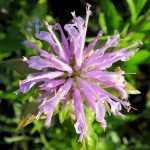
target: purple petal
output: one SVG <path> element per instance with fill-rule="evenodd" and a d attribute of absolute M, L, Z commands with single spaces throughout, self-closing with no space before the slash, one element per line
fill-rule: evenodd
<path fill-rule="evenodd" d="M 98 49 L 90 56 L 86 62 L 87 63 L 85 64 L 90 63 L 94 61 L 100 56 L 104 54 L 105 50 L 106 50 L 111 47 L 116 47 L 118 45 L 119 39 L 118 41 L 119 37 L 119 34 L 117 34 L 115 33 L 113 38 L 111 40 L 109 36 L 108 39 L 106 43 L 102 48 Z M 84 64 L 83 64 L 82 67 L 86 65 Z"/>
<path fill-rule="evenodd" d="M 96 107 L 96 121 L 100 122 L 103 129 L 105 130 L 106 126 L 107 128 L 107 124 L 105 120 L 105 118 L 104 120 L 106 110 L 104 104 L 99 101 L 98 100 Z"/>
<path fill-rule="evenodd" d="M 48 59 L 51 58 L 51 55 L 47 52 L 38 47 L 32 43 L 28 41 L 25 41 L 24 44 L 28 47 L 30 47 L 38 51 L 43 57 Z"/>
<path fill-rule="evenodd" d="M 53 64 L 48 60 L 44 59 L 39 56 L 33 56 L 29 58 L 31 59 L 30 60 L 26 59 L 27 62 L 29 66 L 29 68 L 32 68 L 38 70 L 42 70 L 44 68 L 49 67 L 53 67 Z"/>
<path fill-rule="evenodd" d="M 101 30 L 97 35 L 95 39 L 88 45 L 86 50 L 85 51 L 83 56 L 83 60 L 87 57 L 91 50 L 93 50 L 98 40 L 103 34 L 103 32 Z"/>
<path fill-rule="evenodd" d="M 43 89 L 44 90 L 48 90 L 54 88 L 55 88 L 60 85 L 64 83 L 66 81 L 63 79 L 59 79 L 57 80 L 51 80 L 39 86 L 41 90 Z"/>
<path fill-rule="evenodd" d="M 24 80 L 20 81 L 20 89 L 15 92 L 17 93 L 21 92 L 25 93 L 29 91 L 36 83 L 43 81 L 45 82 L 50 80 L 64 75 L 64 73 L 62 72 L 57 71 L 55 72 L 49 72 L 35 73 L 31 74 Z"/>
<path fill-rule="evenodd" d="M 89 92 L 84 88 L 80 89 L 80 90 L 82 94 L 85 98 L 85 99 L 90 107 L 91 108 L 94 110 L 95 110 L 95 102 L 93 98 L 93 97 L 90 92 Z"/>
<path fill-rule="evenodd" d="M 38 100 L 44 100 L 45 98 L 49 98 L 47 97 L 52 94 L 54 91 L 52 88 L 51 90 L 49 90 L 40 96 L 39 95 Z"/>
<path fill-rule="evenodd" d="M 49 25 L 47 21 L 44 21 L 45 24 L 51 35 L 54 40 L 56 45 L 55 48 L 56 51 L 58 55 L 65 63 L 69 64 L 69 60 L 67 55 L 63 48 L 62 47 L 62 46 L 58 39 L 54 33 L 52 29 L 52 26 Z"/>
<path fill-rule="evenodd" d="M 39 112 L 36 118 L 39 119 L 40 115 L 43 113 L 47 115 L 46 124 L 46 125 L 50 125 L 51 121 L 51 118 L 53 113 L 56 108 L 56 107 L 59 103 L 61 99 L 63 99 L 66 94 L 67 94 L 71 87 L 73 83 L 73 79 L 70 78 L 65 84 L 61 86 L 57 92 L 54 97 L 49 100 L 43 101 L 43 102 L 39 107 Z"/>
<path fill-rule="evenodd" d="M 86 93 L 82 91 L 82 92 L 90 105 L 92 108 L 93 109 L 96 111 L 96 120 L 101 123 L 101 126 L 105 129 L 107 125 L 107 124 L 104 118 L 105 116 L 105 111 L 106 111 L 105 107 L 103 103 L 104 100 L 103 99 L 104 95 L 103 97 L 101 93 L 101 96 L 98 96 L 97 94 L 97 90 L 96 92 L 92 90 L 92 86 L 91 88 L 90 85 L 86 83 L 86 82 L 79 78 L 77 78 L 77 80 L 86 91 Z"/>
<path fill-rule="evenodd" d="M 64 101 L 62 105 L 62 109 L 66 109 L 65 108 L 69 99 L 69 97 L 70 93 L 67 93 L 65 97 Z"/>
<path fill-rule="evenodd" d="M 84 135 L 85 133 L 86 135 L 87 127 L 84 114 L 84 110 L 81 96 L 79 91 L 77 87 L 76 89 L 75 85 L 73 88 L 74 90 L 73 95 L 74 103 L 74 107 L 76 111 L 77 121 L 74 126 L 75 126 L 76 132 L 80 134 L 80 136 L 79 141 L 81 142 Z"/>
<path fill-rule="evenodd" d="M 108 98 L 106 98 L 107 102 L 109 103 L 111 107 L 111 111 L 114 115 L 118 115 L 124 118 L 125 117 L 122 113 L 118 112 L 122 110 L 122 107 L 120 103 L 119 102 L 115 102 Z"/>
<path fill-rule="evenodd" d="M 72 74 L 73 71 L 71 67 L 55 57 L 54 55 L 51 55 L 45 51 L 39 48 L 33 44 L 27 41 L 26 42 L 25 44 L 29 47 L 31 47 L 37 50 L 41 55 L 52 63 L 54 68 L 58 68 L 56 69 L 66 71 L 71 74 Z"/>
<path fill-rule="evenodd" d="M 133 44 L 129 46 L 115 51 L 110 53 L 104 54 L 106 55 L 100 54 L 102 55 L 94 54 L 96 55 L 92 54 L 91 56 L 93 57 L 89 57 L 89 58 L 82 66 L 82 68 L 87 68 L 93 66 L 94 66 L 94 69 L 91 70 L 103 70 L 107 68 L 112 66 L 113 63 L 119 61 L 119 60 L 123 61 L 127 61 L 128 60 L 130 56 L 134 55 L 134 54 L 138 49 L 138 48 L 134 50 L 132 50 L 128 52 L 127 50 L 132 48 L 138 45 L 140 45 L 143 43 L 139 41 L 138 41 Z"/>
<path fill-rule="evenodd" d="M 98 81 L 103 84 L 109 87 L 112 87 L 119 91 L 121 95 L 121 99 L 126 99 L 128 98 L 128 94 L 127 93 L 123 88 L 126 86 L 126 82 L 123 76 L 120 75 L 124 74 L 124 71 L 115 72 L 111 72 L 97 71 L 90 71 L 88 72 L 82 73 L 81 76 L 86 77 L 87 77 L 96 81 L 96 82 Z"/>
<path fill-rule="evenodd" d="M 45 125 L 49 126 L 50 125 L 53 112 L 53 111 L 54 110 L 50 111 L 49 112 L 47 115 L 46 122 L 45 120 Z"/>
<path fill-rule="evenodd" d="M 61 37 L 62 43 L 64 47 L 68 57 L 70 57 L 69 45 L 66 37 L 60 25 L 60 24 L 57 23 L 55 26 L 55 28 L 57 31 L 58 29 L 61 35 Z"/>
<path fill-rule="evenodd" d="M 107 59 L 105 59 L 105 62 L 100 64 L 96 67 L 91 70 L 103 70 L 108 68 L 112 66 L 113 63 L 119 61 L 119 60 L 123 61 L 127 61 L 128 60 L 130 56 L 134 55 L 134 53 L 138 51 L 138 47 L 137 49 L 127 52 L 125 52 L 121 53 L 121 51 L 117 53 L 119 54 L 115 55 L 113 56 L 115 57 L 107 57 Z M 117 55 L 121 54 L 120 55 L 120 56 Z M 100 59 L 99 62 L 101 61 Z"/>
<path fill-rule="evenodd" d="M 105 95 L 105 97 L 109 97 L 114 100 L 120 103 L 125 107 L 129 107 L 130 105 L 130 103 L 126 101 L 122 101 L 122 100 L 109 93 L 103 89 L 96 85 L 92 83 L 88 82 L 88 83 L 91 87 L 92 89 L 96 91 L 99 95 Z"/>
<path fill-rule="evenodd" d="M 65 30 L 67 31 L 69 38 L 71 41 L 70 45 L 71 43 L 72 45 L 71 44 L 72 50 L 71 48 L 73 55 L 74 53 L 76 66 L 80 67 L 79 66 L 81 65 L 82 61 L 82 56 L 83 50 L 81 50 L 81 43 L 83 39 L 81 39 L 81 38 L 83 34 L 83 30 L 80 34 L 75 27 L 74 26 L 74 25 L 67 24 L 66 26 L 65 24 Z"/>
<path fill-rule="evenodd" d="M 75 70 L 77 71 L 81 68 L 83 55 L 83 51 L 85 43 L 85 39 L 86 33 L 89 17 L 91 13 L 90 9 L 90 5 L 88 4 L 87 3 L 86 18 L 85 23 L 81 17 L 76 17 L 75 12 L 72 12 L 74 24 L 69 24 L 65 25 L 65 30 L 67 31 L 69 38 L 71 41 L 71 47 L 73 51 L 75 58 L 76 67 Z"/>
<path fill-rule="evenodd" d="M 31 81 L 26 83 L 22 83 L 22 81 L 19 81 L 20 87 L 20 89 L 14 92 L 17 94 L 21 92 L 23 93 L 27 93 L 37 82 L 41 82 L 38 80 L 34 80 L 36 81 Z"/>
<path fill-rule="evenodd" d="M 124 71 L 114 72 L 99 71 L 87 71 L 89 72 L 84 72 L 79 75 L 85 77 L 96 79 L 102 78 L 100 79 L 104 80 L 107 80 L 108 78 L 107 79 L 103 77 L 108 77 L 112 79 L 113 78 L 115 78 L 119 76 L 124 74 Z"/>
<path fill-rule="evenodd" d="M 114 100 L 120 102 L 123 106 L 128 107 L 130 106 L 130 103 L 126 101 L 123 101 L 109 93 L 100 87 L 90 82 L 86 82 L 80 78 L 77 78 L 77 83 L 78 81 L 80 85 L 84 88 L 92 92 L 93 94 L 96 93 L 99 95 L 103 95 L 105 97 L 109 97 Z"/>

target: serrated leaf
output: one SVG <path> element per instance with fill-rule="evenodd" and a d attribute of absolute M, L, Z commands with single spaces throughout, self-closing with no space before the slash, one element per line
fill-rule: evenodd
<path fill-rule="evenodd" d="M 38 72 L 39 71 L 29 68 L 27 63 L 21 59 L 12 59 L 10 60 L 9 60 L 1 62 L 0 63 L 1 65 L 5 64 L 3 65 L 8 65 L 10 67 L 18 73 L 23 76 L 25 76 L 32 73 Z"/>
<path fill-rule="evenodd" d="M 141 92 L 133 87 L 130 83 L 127 82 L 127 84 L 124 89 L 125 89 L 125 91 L 129 94 L 140 94 Z"/>

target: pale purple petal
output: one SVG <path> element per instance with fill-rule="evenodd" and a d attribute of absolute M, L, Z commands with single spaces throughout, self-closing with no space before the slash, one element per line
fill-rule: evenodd
<path fill-rule="evenodd" d="M 66 26 L 65 24 L 65 30 L 67 31 L 70 41 L 71 39 L 71 43 L 70 43 L 72 48 L 72 50 L 71 48 L 73 55 L 74 53 L 76 66 L 79 66 L 82 62 L 82 54 L 83 50 L 81 50 L 81 44 L 80 46 L 81 41 L 81 37 L 83 33 L 84 32 L 80 33 L 79 33 L 75 27 L 74 26 L 74 25 L 67 24 Z"/>
<path fill-rule="evenodd" d="M 99 39 L 103 34 L 103 32 L 101 30 L 97 35 L 95 39 L 88 45 L 83 55 L 83 60 L 87 57 L 91 50 L 93 50 L 96 44 Z"/>
<path fill-rule="evenodd" d="M 69 99 L 70 93 L 67 93 L 65 97 L 64 101 L 62 105 L 62 109 L 65 109 L 68 101 Z"/>
<path fill-rule="evenodd" d="M 74 106 L 76 112 L 77 120 L 77 121 L 74 125 L 77 133 L 81 134 L 80 135 L 79 141 L 81 142 L 84 135 L 85 133 L 86 135 L 87 127 L 84 114 L 84 109 L 81 96 L 79 91 L 77 87 L 76 89 L 75 85 L 73 88 L 74 92 L 73 91 Z"/>
<path fill-rule="evenodd" d="M 124 118 L 125 116 L 121 113 L 120 112 L 122 109 L 122 107 L 120 103 L 118 102 L 116 102 L 112 101 L 108 96 L 106 99 L 108 103 L 109 103 L 111 107 L 111 111 L 114 115 L 118 115 Z"/>
<path fill-rule="evenodd" d="M 59 25 L 58 23 L 54 26 L 57 31 L 58 29 L 61 35 L 61 37 L 62 43 L 69 59 L 70 55 L 71 57 L 69 49 L 69 45 L 66 37 L 60 25 L 60 23 Z"/>
<path fill-rule="evenodd" d="M 62 60 L 66 63 L 69 64 L 69 60 L 65 50 L 63 48 L 61 44 L 58 39 L 54 33 L 52 29 L 52 26 L 49 25 L 47 21 L 44 21 L 45 25 L 49 31 L 51 35 L 54 40 L 57 47 L 56 48 L 57 53 L 58 55 L 61 59 Z"/>
<path fill-rule="evenodd" d="M 52 89 L 47 91 L 46 92 L 38 97 L 38 100 L 43 100 L 48 98 L 48 96 L 49 96 L 55 91 Z"/>
<path fill-rule="evenodd" d="M 105 107 L 103 103 L 104 99 L 102 98 L 105 97 L 101 95 L 103 94 L 102 92 L 100 97 L 97 93 L 96 91 L 95 93 L 94 89 L 93 91 L 91 86 L 90 88 L 90 85 L 86 82 L 79 78 L 77 78 L 77 80 L 81 85 L 85 90 L 86 88 L 86 93 L 83 92 L 83 89 L 82 91 L 85 97 L 90 105 L 96 112 L 96 120 L 101 123 L 101 125 L 104 129 L 105 131 L 105 129 L 107 125 L 107 124 L 104 118 L 105 116 L 105 111 L 106 111 Z M 90 97 L 92 99 L 89 99 Z M 89 98 L 88 97 L 89 95 Z M 94 102 L 91 102 L 92 101 Z"/>
<path fill-rule="evenodd" d="M 87 102 L 91 109 L 95 110 L 95 102 L 93 98 L 93 97 L 90 92 L 89 92 L 84 88 L 80 89 L 80 90 L 82 94 L 85 98 L 85 99 Z"/>
<path fill-rule="evenodd" d="M 121 96 L 121 99 L 127 99 L 128 97 L 128 96 L 127 92 L 123 89 L 126 85 L 126 82 L 123 76 L 120 76 L 124 74 L 124 71 L 115 72 L 111 72 L 97 71 L 90 71 L 88 72 L 82 73 L 81 76 L 90 78 L 91 79 L 92 79 L 97 82 L 98 81 L 103 84 L 109 87 L 112 87 L 116 89 L 120 92 Z"/>
<path fill-rule="evenodd" d="M 44 59 L 39 56 L 33 56 L 29 58 L 31 59 L 30 60 L 26 59 L 26 61 L 28 64 L 29 68 L 32 68 L 38 70 L 42 70 L 44 68 L 49 67 L 53 67 L 53 64 L 48 60 Z"/>
<path fill-rule="evenodd" d="M 51 80 L 47 82 L 46 82 L 43 84 L 39 86 L 41 90 L 49 90 L 53 88 L 55 88 L 60 85 L 64 83 L 66 81 L 63 79 L 54 79 L 56 80 Z"/>
<path fill-rule="evenodd" d="M 127 52 L 122 53 L 123 54 L 119 56 L 117 55 L 120 54 L 121 54 L 121 53 L 117 52 L 119 53 L 113 57 L 111 57 L 109 58 L 108 56 L 108 59 L 106 59 L 104 63 L 98 65 L 97 67 L 93 68 L 93 70 L 103 70 L 108 68 L 112 66 L 113 63 L 119 61 L 119 60 L 123 61 L 127 61 L 128 60 L 130 56 L 135 55 L 133 54 L 139 50 L 137 47 L 137 49 Z M 100 59 L 99 62 L 101 61 Z M 109 59 L 109 62 L 108 60 Z"/>
<path fill-rule="evenodd" d="M 100 87 L 95 84 L 94 84 L 90 82 L 85 81 L 80 78 L 75 79 L 77 80 L 78 83 L 79 81 L 79 85 L 80 83 L 82 87 L 86 89 L 92 91 L 90 92 L 96 93 L 100 95 L 102 95 L 106 97 L 109 97 L 114 100 L 120 102 L 123 106 L 128 107 L 130 106 L 130 103 L 126 101 L 123 101 L 109 93 Z"/>
<path fill-rule="evenodd" d="M 92 83 L 88 82 L 88 83 L 94 91 L 95 91 L 100 95 L 106 95 L 104 96 L 109 97 L 114 100 L 121 103 L 125 108 L 130 106 L 130 103 L 126 101 L 124 101 L 109 93 L 105 90 L 98 86 Z"/>
<path fill-rule="evenodd" d="M 87 71 L 89 72 L 84 72 L 80 74 L 80 76 L 85 77 L 97 79 L 102 78 L 104 80 L 106 79 L 103 77 L 115 78 L 119 76 L 124 74 L 124 71 L 114 72 L 99 71 Z"/>
<path fill-rule="evenodd" d="M 101 101 L 98 101 L 96 107 L 96 121 L 100 122 L 103 129 L 104 129 L 104 131 L 107 126 L 107 124 L 104 118 L 105 116 L 106 109 L 104 105 Z"/>
<path fill-rule="evenodd" d="M 85 43 L 85 39 L 86 33 L 89 17 L 91 13 L 90 8 L 91 6 L 88 4 L 87 3 L 86 18 L 85 23 L 81 17 L 76 17 L 75 12 L 72 12 L 73 17 L 74 21 L 73 19 L 74 24 L 68 24 L 64 26 L 66 27 L 64 27 L 68 34 L 70 40 L 72 40 L 71 44 L 73 45 L 70 47 L 74 48 L 72 49 L 75 57 L 76 68 L 74 69 L 77 71 L 79 70 L 82 64 L 83 51 Z"/>
<path fill-rule="evenodd" d="M 29 91 L 35 84 L 42 81 L 45 82 L 52 79 L 65 75 L 63 74 L 65 73 L 57 71 L 55 72 L 49 72 L 35 73 L 31 74 L 24 80 L 20 81 L 20 89 L 15 92 L 17 93 L 21 92 L 25 93 Z"/>
<path fill-rule="evenodd" d="M 38 119 L 41 114 L 43 113 L 47 115 L 46 124 L 46 125 L 50 125 L 51 121 L 51 118 L 53 113 L 56 108 L 57 105 L 59 104 L 60 100 L 64 99 L 64 96 L 67 94 L 71 87 L 73 83 L 73 79 L 70 78 L 64 85 L 62 85 L 56 93 L 54 97 L 49 100 L 43 101 L 43 102 L 39 107 L 39 113 L 36 118 Z"/>
<path fill-rule="evenodd" d="M 57 68 L 58 70 L 62 70 L 66 71 L 71 74 L 72 74 L 73 71 L 71 67 L 65 63 L 58 59 L 53 55 L 50 54 L 43 50 L 39 48 L 33 44 L 27 41 L 26 42 L 25 44 L 29 47 L 31 47 L 37 50 L 41 55 L 52 63 L 54 68 Z"/>
<path fill-rule="evenodd" d="M 119 34 L 115 34 L 117 33 L 115 31 L 114 37 L 111 39 L 109 36 L 107 42 L 106 43 L 102 48 L 98 49 L 90 56 L 86 62 L 87 63 L 85 64 L 90 63 L 94 61 L 100 56 L 104 54 L 105 50 L 106 50 L 111 47 L 116 47 L 117 46 L 119 41 L 118 42 L 119 36 Z M 83 64 L 82 67 L 86 65 L 84 64 Z"/>
<path fill-rule="evenodd" d="M 114 51 L 115 52 L 108 53 L 104 55 L 100 54 L 102 55 L 95 54 L 94 56 L 94 52 L 89 58 L 82 66 L 82 68 L 87 68 L 93 66 L 96 66 L 96 68 L 94 67 L 93 71 L 94 70 L 103 70 L 107 68 L 112 66 L 113 63 L 119 61 L 119 60 L 123 61 L 127 61 L 128 60 L 130 56 L 134 55 L 134 54 L 138 49 L 138 48 L 133 50 L 127 51 L 128 50 L 138 45 L 142 45 L 142 42 L 138 41 L 133 44 L 127 47 Z"/>
<path fill-rule="evenodd" d="M 22 83 L 22 81 L 19 81 L 20 89 L 15 91 L 16 94 L 21 93 L 19 92 L 26 93 L 37 83 L 41 81 L 37 80 L 34 80 L 36 81 L 31 81 L 26 83 Z"/>
<path fill-rule="evenodd" d="M 49 59 L 50 57 L 51 59 L 51 55 L 47 52 L 38 47 L 32 43 L 28 41 L 25 41 L 24 44 L 28 47 L 30 47 L 38 51 L 41 55 L 42 56 L 45 58 Z"/>
<path fill-rule="evenodd" d="M 52 115 L 54 110 L 50 111 L 49 110 L 49 114 L 48 112 L 47 117 L 45 123 L 46 126 L 49 126 L 51 122 Z"/>

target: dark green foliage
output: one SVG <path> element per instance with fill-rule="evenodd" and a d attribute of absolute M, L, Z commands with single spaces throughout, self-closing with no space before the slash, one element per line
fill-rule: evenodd
<path fill-rule="evenodd" d="M 149 129 L 150 119 L 149 115 L 150 113 L 150 33 L 150 12 L 149 8 L 150 4 L 150 0 L 105 0 L 89 1 L 90 4 L 91 2 L 93 14 L 90 19 L 88 32 L 87 33 L 87 43 L 93 39 L 98 31 L 101 30 L 106 34 L 103 38 L 99 40 L 97 47 L 103 44 L 109 34 L 113 35 L 114 29 L 121 33 L 121 41 L 118 47 L 122 47 L 131 44 L 137 40 L 141 40 L 144 44 L 139 51 L 127 62 L 118 62 L 110 69 L 114 70 L 118 66 L 127 73 L 136 72 L 136 75 L 126 75 L 126 79 L 142 93 L 139 95 L 130 95 L 129 100 L 134 108 L 137 108 L 137 110 L 132 109 L 130 113 L 124 112 L 127 117 L 124 119 L 114 116 L 106 116 L 108 126 L 105 132 L 102 129 L 98 123 L 94 121 L 94 113 L 86 110 L 85 108 L 86 118 L 89 128 L 88 134 L 82 144 L 77 142 L 78 136 L 75 132 L 73 124 L 73 116 L 70 117 L 66 112 L 71 110 L 67 107 L 63 110 L 57 108 L 53 117 L 51 127 L 44 127 L 44 116 L 39 120 L 34 122 L 22 129 L 16 131 L 20 119 L 22 114 L 31 119 L 24 123 L 19 128 L 23 127 L 25 123 L 29 123 L 35 116 L 37 112 L 36 108 L 39 104 L 29 97 L 33 96 L 34 90 L 26 94 L 19 94 L 17 95 L 13 92 L 18 89 L 18 80 L 23 79 L 26 75 L 35 71 L 32 69 L 27 69 L 27 64 L 21 60 L 25 55 L 26 57 L 37 54 L 34 50 L 27 48 L 23 45 L 24 40 L 28 40 L 45 49 L 47 49 L 48 45 L 39 41 L 34 38 L 35 29 L 34 28 L 34 23 L 37 22 L 42 25 L 43 20 L 47 20 L 53 24 L 57 22 L 65 23 L 70 21 L 70 18 L 66 18 L 66 14 L 71 15 L 67 10 L 77 11 L 77 15 L 85 16 L 85 13 L 78 14 L 86 11 L 78 8 L 85 8 L 85 0 L 77 0 L 76 5 L 72 6 L 67 0 L 63 3 L 58 1 L 36 0 L 0 0 L 0 82 L 0 145 L 1 149 L 20 150 L 70 150 L 74 149 L 77 150 L 105 150 L 148 149 L 150 148 L 149 137 L 150 133 Z M 28 104 L 29 98 L 32 105 Z M 59 11 L 61 17 L 57 16 Z M 70 7 L 70 9 L 65 9 L 65 7 Z"/>

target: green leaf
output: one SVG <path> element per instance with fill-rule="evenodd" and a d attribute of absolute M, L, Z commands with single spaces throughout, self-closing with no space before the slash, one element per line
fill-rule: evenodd
<path fill-rule="evenodd" d="M 125 91 L 129 94 L 140 94 L 141 92 L 133 87 L 130 83 L 127 82 L 127 84 L 124 89 L 125 89 Z"/>
<path fill-rule="evenodd" d="M 86 133 L 84 140 L 83 138 L 84 142 L 82 143 L 85 143 L 86 147 L 86 150 L 95 150 L 96 148 L 97 143 L 98 141 L 98 137 L 96 133 L 94 132 L 93 127 L 89 127 L 88 130 L 87 135 Z"/>
<path fill-rule="evenodd" d="M 20 75 L 25 76 L 32 73 L 38 72 L 39 71 L 29 68 L 27 63 L 21 59 L 10 59 L 12 60 L 8 60 L 6 61 L 0 62 L 1 65 L 7 65 L 13 69 L 20 74 Z"/>
<path fill-rule="evenodd" d="M 16 130 L 18 130 L 26 126 L 32 122 L 33 122 L 33 121 L 38 113 L 38 106 L 41 104 L 37 101 L 32 101 L 30 100 L 26 105 L 22 114 L 20 121 Z"/>
<path fill-rule="evenodd" d="M 131 14 L 131 19 L 133 23 L 135 23 L 137 15 L 136 14 L 136 7 L 134 1 L 135 0 L 126 0 L 129 6 Z"/>
<path fill-rule="evenodd" d="M 114 29 L 118 30 L 120 26 L 121 20 L 121 18 L 114 5 L 110 0 L 101 0 L 101 3 L 102 11 L 105 15 L 106 19 L 107 29 L 109 29 L 109 31 L 112 31 L 110 32 L 114 31 Z"/>
<path fill-rule="evenodd" d="M 145 61 L 146 60 L 150 58 L 150 52 L 148 50 L 143 49 L 139 50 L 138 52 L 136 52 L 134 56 L 133 56 L 129 58 L 131 59 L 124 63 L 127 65 L 131 64 L 130 65 L 130 66 L 133 65 L 138 65 Z"/>
<path fill-rule="evenodd" d="M 136 9 L 137 15 L 139 15 L 145 5 L 147 1 L 148 0 L 135 0 Z"/>
<path fill-rule="evenodd" d="M 106 90 L 106 91 L 117 97 L 120 97 L 121 96 L 118 90 L 115 89 L 111 87 L 108 87 L 104 89 Z"/>
<path fill-rule="evenodd" d="M 92 150 L 96 149 L 96 147 L 98 140 L 97 134 L 95 132 L 93 128 L 93 123 L 95 119 L 95 111 L 94 111 L 88 108 L 90 107 L 86 106 L 85 107 L 85 115 L 86 121 L 88 128 L 88 130 L 83 139 L 82 146 L 83 147 L 85 147 L 85 150 Z"/>
<path fill-rule="evenodd" d="M 9 137 L 5 137 L 4 139 L 7 143 L 11 143 L 18 142 L 25 140 L 28 140 L 32 137 L 23 135 L 21 136 L 17 136 Z"/>
<path fill-rule="evenodd" d="M 17 128 L 16 130 L 18 130 L 26 126 L 35 120 L 36 115 L 37 116 L 39 109 L 38 111 L 38 107 L 41 103 L 41 102 L 37 100 L 38 95 L 39 97 L 40 91 L 36 90 L 29 99 L 29 100 L 26 104 L 22 113 L 22 115 Z"/>
<path fill-rule="evenodd" d="M 147 1 L 148 0 L 134 0 L 136 1 L 132 0 L 126 0 L 129 6 L 131 14 L 131 19 L 132 23 L 136 23 L 138 15 L 139 15 L 145 5 Z"/>
<path fill-rule="evenodd" d="M 106 22 L 105 15 L 102 11 L 99 15 L 98 22 L 99 20 L 99 24 L 101 28 L 104 33 L 107 33 L 107 27 Z"/>
<path fill-rule="evenodd" d="M 68 105 L 64 108 L 66 109 L 61 109 L 59 112 L 59 119 L 61 124 L 70 116 L 67 115 L 68 113 L 69 108 Z"/>
<path fill-rule="evenodd" d="M 142 23 L 137 26 L 137 30 L 140 31 L 150 31 L 150 19 L 146 20 L 144 20 L 143 23 Z"/>
<path fill-rule="evenodd" d="M 12 33 L 1 40 L 0 41 L 0 49 L 1 53 L 5 53 L 16 52 L 18 50 L 20 50 L 24 47 L 22 43 L 24 39 L 22 35 L 20 35 L 22 34 L 16 31 L 17 33 L 15 35 L 13 34 Z"/>
<path fill-rule="evenodd" d="M 38 1 L 35 7 L 32 11 L 31 14 L 31 18 L 35 18 L 36 15 L 39 19 L 40 17 L 40 20 L 45 19 L 45 17 L 47 13 L 48 9 L 47 0 L 38 0 Z"/>
<path fill-rule="evenodd" d="M 72 142 L 74 149 L 85 150 L 95 150 L 97 145 L 98 139 L 98 137 L 93 128 L 93 123 L 95 119 L 95 111 L 94 111 L 90 109 L 89 108 L 89 107 L 85 105 L 84 110 L 85 108 L 85 113 L 86 123 L 88 127 L 88 129 L 82 140 L 82 143 L 78 142 L 78 138 L 75 138 Z"/>

